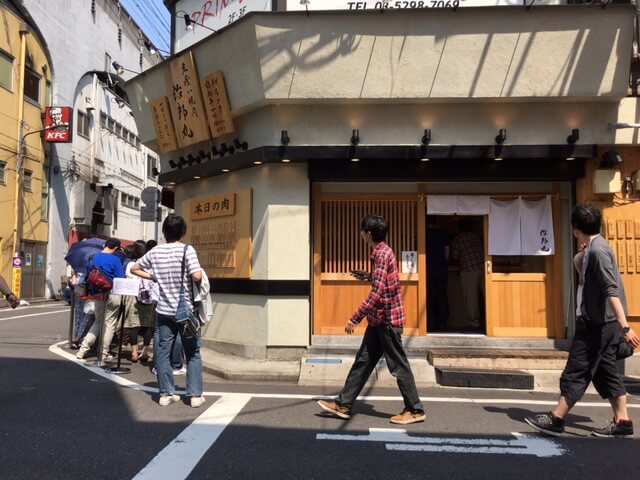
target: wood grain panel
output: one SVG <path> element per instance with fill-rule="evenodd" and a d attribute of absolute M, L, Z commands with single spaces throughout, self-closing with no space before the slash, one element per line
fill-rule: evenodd
<path fill-rule="evenodd" d="M 344 325 L 369 292 L 370 285 L 352 278 L 349 272 L 354 269 L 370 271 L 370 261 L 371 249 L 360 236 L 360 222 L 366 214 L 382 215 L 390 224 L 387 242 L 399 259 L 403 250 L 420 251 L 418 243 L 418 198 L 414 195 L 351 195 L 321 194 L 319 187 L 314 189 L 314 261 L 313 330 L 315 335 L 344 335 Z M 420 314 L 425 315 L 425 307 L 420 308 L 420 301 L 418 275 L 400 274 L 407 321 L 406 335 L 419 333 Z"/>

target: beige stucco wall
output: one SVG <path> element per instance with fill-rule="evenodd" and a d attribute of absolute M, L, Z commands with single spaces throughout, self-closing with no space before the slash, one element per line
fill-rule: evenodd
<path fill-rule="evenodd" d="M 537 6 L 528 11 L 490 7 L 457 10 L 431 9 L 419 11 L 353 12 L 316 12 L 309 16 L 297 13 L 251 14 L 231 27 L 192 47 L 200 78 L 219 70 L 223 71 L 232 110 L 237 116 L 267 104 L 280 105 L 290 103 L 438 103 L 464 100 L 467 104 L 496 99 L 503 101 L 529 103 L 537 100 L 568 99 L 593 101 L 607 99 L 615 102 L 626 95 L 632 44 L 633 8 L 628 6 L 609 6 L 606 10 L 576 6 Z M 167 95 L 164 64 L 127 83 L 127 88 L 144 143 L 155 138 L 148 105 L 150 100 Z"/>
<path fill-rule="evenodd" d="M 181 206 L 184 200 L 253 188 L 253 212 L 252 280 L 301 280 L 310 281 L 310 196 L 306 165 L 267 165 L 208 179 L 204 179 L 176 189 L 176 205 Z M 205 337 L 216 341 L 247 345 L 278 346 L 304 346 L 308 344 L 309 332 L 309 298 L 289 298 L 242 295 L 214 294 L 214 319 L 204 330 Z"/>

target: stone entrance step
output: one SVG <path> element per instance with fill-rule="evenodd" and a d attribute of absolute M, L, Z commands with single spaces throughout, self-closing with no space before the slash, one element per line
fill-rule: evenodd
<path fill-rule="evenodd" d="M 503 369 L 543 370 L 563 370 L 569 352 L 557 350 L 539 349 L 505 349 L 483 348 L 428 348 L 427 353 L 427 360 L 434 368 L 461 368 L 498 370 Z"/>
<path fill-rule="evenodd" d="M 527 372 L 519 370 L 498 370 L 463 368 L 441 368 L 435 368 L 437 383 L 443 386 L 488 388 L 504 388 L 530 390 L 534 390 L 534 376 Z"/>

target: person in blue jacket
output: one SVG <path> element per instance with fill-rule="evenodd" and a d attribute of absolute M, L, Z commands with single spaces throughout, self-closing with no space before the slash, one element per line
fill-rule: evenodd
<path fill-rule="evenodd" d="M 89 284 L 89 293 L 98 297 L 95 301 L 95 320 L 91 328 L 85 337 L 76 356 L 79 359 L 83 359 L 91 347 L 95 342 L 102 329 L 103 335 L 101 353 L 101 359 L 106 362 L 114 360 L 113 356 L 109 355 L 108 350 L 116 328 L 121 299 L 119 295 L 98 292 Z M 121 249 L 120 239 L 115 238 L 108 238 L 102 251 L 94 256 L 87 265 L 87 275 L 92 268 L 96 268 L 113 283 L 113 278 L 124 278 L 125 274 L 121 259 L 116 253 Z M 102 327 L 104 322 L 104 330 Z"/>

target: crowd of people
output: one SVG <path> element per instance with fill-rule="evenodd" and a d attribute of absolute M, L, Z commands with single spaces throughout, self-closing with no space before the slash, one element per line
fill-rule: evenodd
<path fill-rule="evenodd" d="M 159 404 L 164 407 L 181 399 L 176 395 L 173 376 L 186 374 L 187 396 L 191 407 L 201 407 L 204 403 L 199 331 L 194 334 L 174 318 L 181 296 L 195 310 L 193 282 L 200 285 L 206 279 L 193 246 L 182 243 L 187 229 L 186 221 L 180 216 L 171 214 L 165 219 L 162 229 L 167 243 L 159 245 L 153 240 L 146 242 L 139 240 L 123 248 L 117 238 L 107 239 L 102 250 L 89 258 L 85 267 L 72 274 L 71 281 L 75 294 L 73 340 L 70 347 L 77 350 L 76 357 L 84 360 L 94 348 L 100 364 L 114 362 L 118 359 L 109 351 L 115 336 L 120 331 L 120 322 L 123 322 L 122 344 L 129 347 L 132 362 L 150 362 L 152 372 L 157 375 L 160 392 Z M 110 291 L 116 278 L 134 279 L 138 281 L 138 295 L 121 296 Z M 102 277 L 109 290 L 98 288 L 96 281 L 91 279 L 96 275 Z M 138 349 L 141 336 L 142 348 Z"/>

